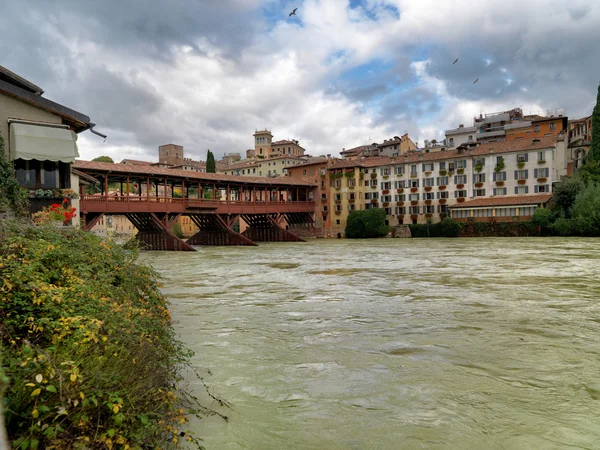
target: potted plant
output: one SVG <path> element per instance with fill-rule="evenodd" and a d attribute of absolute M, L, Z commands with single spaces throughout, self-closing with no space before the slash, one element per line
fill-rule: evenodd
<path fill-rule="evenodd" d="M 538 160 L 538 164 L 545 164 L 546 162 L 545 160 L 541 159 L 542 160 Z"/>
<path fill-rule="evenodd" d="M 523 161 L 518 161 L 517 164 L 518 169 L 523 169 L 525 166 L 525 162 Z"/>
<path fill-rule="evenodd" d="M 440 176 L 445 176 L 447 175 L 447 171 L 445 170 L 440 170 L 439 173 Z"/>
<path fill-rule="evenodd" d="M 377 174 L 376 172 L 372 172 L 370 176 L 371 179 L 375 179 L 377 178 Z"/>
<path fill-rule="evenodd" d="M 496 187 L 497 186 L 501 187 L 504 186 L 505 183 L 502 181 L 496 181 L 495 185 L 496 183 Z"/>
<path fill-rule="evenodd" d="M 441 191 L 446 190 L 447 186 L 446 185 L 442 185 L 437 188 Z"/>
<path fill-rule="evenodd" d="M 387 190 L 383 190 L 382 193 L 383 195 L 387 195 L 389 194 L 389 190 L 385 189 Z"/>
<path fill-rule="evenodd" d="M 439 202 L 439 204 L 446 204 L 446 201 L 448 200 L 444 199 L 440 199 Z"/>
<path fill-rule="evenodd" d="M 428 170 L 426 173 L 425 171 L 425 176 L 430 176 L 431 174 L 430 170 L 429 172 Z"/>
<path fill-rule="evenodd" d="M 371 202 L 371 204 L 377 204 L 378 202 L 378 200 L 376 199 L 372 199 Z"/>
<path fill-rule="evenodd" d="M 397 188 L 397 193 L 401 194 L 402 192 L 403 194 L 404 190 L 403 188 L 399 188 L 398 190 Z"/>
<path fill-rule="evenodd" d="M 413 187 L 412 189 L 411 187 L 411 192 L 413 192 L 413 193 L 418 191 L 418 188 L 417 187 Z"/>
<path fill-rule="evenodd" d="M 418 201 L 414 200 L 412 202 L 411 200 L 411 205 L 414 206 L 418 205 Z"/>
<path fill-rule="evenodd" d="M 389 207 L 389 202 L 383 202 L 382 205 L 384 208 Z"/>
<path fill-rule="evenodd" d="M 456 171 L 456 173 L 460 175 L 464 174 L 464 169 L 462 168 L 458 168 Z"/>
<path fill-rule="evenodd" d="M 427 186 L 423 189 L 427 192 L 428 192 L 432 190 L 432 187 L 431 186 Z"/>
<path fill-rule="evenodd" d="M 459 189 L 459 190 L 464 188 L 464 184 L 457 184 L 456 188 Z"/>
<path fill-rule="evenodd" d="M 440 213 L 439 215 L 440 219 L 443 219 L 447 217 L 447 213 Z"/>
<path fill-rule="evenodd" d="M 503 158 L 499 160 L 498 160 L 494 169 L 495 172 L 498 173 L 505 169 L 505 164 Z"/>
<path fill-rule="evenodd" d="M 397 206 L 401 207 L 402 205 L 403 207 L 405 202 L 401 201 L 400 201 L 398 203 L 397 201 Z"/>
<path fill-rule="evenodd" d="M 53 204 L 49 207 L 44 207 L 42 211 L 35 213 L 32 217 L 35 223 L 51 223 L 57 226 L 61 226 L 68 225 L 76 215 L 76 208 L 74 208 L 68 204 L 68 200 L 65 198 L 61 204 L 57 203 Z"/>
<path fill-rule="evenodd" d="M 543 183 L 547 181 L 547 178 L 545 177 L 539 177 L 541 178 L 537 178 L 537 181 L 541 183 Z"/>
<path fill-rule="evenodd" d="M 425 217 L 428 219 L 432 218 L 432 214 L 431 213 L 427 213 L 426 212 Z"/>
<path fill-rule="evenodd" d="M 418 215 L 416 214 L 411 214 L 411 216 L 410 216 L 412 220 L 414 220 L 418 219 Z"/>
<path fill-rule="evenodd" d="M 355 203 L 355 199 L 352 198 L 347 201 L 352 204 Z"/>
<path fill-rule="evenodd" d="M 335 213 L 337 215 L 341 215 L 342 211 L 338 210 L 336 210 Z"/>
<path fill-rule="evenodd" d="M 479 162 L 474 166 L 474 170 L 479 173 L 483 170 L 483 166 L 481 162 Z"/>
<path fill-rule="evenodd" d="M 519 185 L 523 185 L 526 184 L 527 180 L 523 179 L 520 179 L 517 181 Z"/>
<path fill-rule="evenodd" d="M 480 182 L 476 182 L 478 183 L 475 183 L 475 187 L 479 188 L 483 187 L 484 183 Z"/>
<path fill-rule="evenodd" d="M 464 202 L 465 200 L 465 198 L 463 197 L 459 197 L 458 199 L 457 197 L 457 202 L 460 203 Z"/>
<path fill-rule="evenodd" d="M 431 205 L 432 201 L 433 200 L 425 200 L 425 204 L 427 205 Z"/>

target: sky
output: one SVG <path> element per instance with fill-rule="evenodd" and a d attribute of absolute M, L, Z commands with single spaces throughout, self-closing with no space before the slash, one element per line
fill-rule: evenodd
<path fill-rule="evenodd" d="M 46 97 L 88 115 L 107 141 L 86 131 L 79 136 L 78 146 L 83 160 L 106 154 L 117 161 L 127 158 L 157 161 L 159 145 L 170 143 L 183 144 L 186 157 L 205 160 L 208 148 L 218 156 L 252 148 L 255 129 L 271 129 L 275 139 L 297 139 L 309 154 L 339 156 L 340 150 L 407 134 L 419 145 L 430 139 L 444 139 L 444 130 L 471 124 L 475 115 L 521 107 L 526 114 L 560 110 L 573 119 L 589 115 L 595 105 L 600 73 L 600 2 L 585 0 L 333 0 L 103 0 L 41 0 L 2 0 L 0 64 L 42 87 Z M 296 7 L 296 16 L 287 16 Z"/>

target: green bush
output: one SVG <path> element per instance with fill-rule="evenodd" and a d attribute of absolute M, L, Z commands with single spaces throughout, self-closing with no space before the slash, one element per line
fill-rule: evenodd
<path fill-rule="evenodd" d="M 136 263 L 137 252 L 76 229 L 66 233 L 49 226 L 42 227 L 16 222 L 0 221 L 0 316 L 2 320 L 0 332 L 4 368 L 10 379 L 4 403 L 7 429 L 14 449 L 71 448 L 91 449 L 120 448 L 176 448 L 185 440 L 192 440 L 200 448 L 198 441 L 182 429 L 191 410 L 186 396 L 177 390 L 182 368 L 192 355 L 175 337 L 167 302 L 158 289 L 157 275 L 151 268 Z"/>
<path fill-rule="evenodd" d="M 175 222 L 175 223 L 172 228 L 172 232 L 175 236 L 179 238 L 183 238 L 184 236 L 181 226 L 179 223 L 180 222 Z"/>
<path fill-rule="evenodd" d="M 345 236 L 348 238 L 373 238 L 386 236 L 389 230 L 389 227 L 385 225 L 386 214 L 384 209 L 380 208 L 374 208 L 366 210 L 356 210 L 351 212 L 348 217 L 347 226 L 345 230 Z"/>
<path fill-rule="evenodd" d="M 28 215 L 28 191 L 21 189 L 14 175 L 14 168 L 12 163 L 8 159 L 5 152 L 3 136 L 0 134 L 0 211 L 4 209 L 12 209 L 16 215 L 23 216 Z"/>
<path fill-rule="evenodd" d="M 591 236 L 600 236 L 600 185 L 589 183 L 578 195 L 573 205 L 573 223 L 576 233 L 580 235 Z"/>
<path fill-rule="evenodd" d="M 460 233 L 462 228 L 461 224 L 446 216 L 442 221 L 432 224 L 410 224 L 409 227 L 410 228 L 412 237 L 457 237 Z"/>
<path fill-rule="evenodd" d="M 461 224 L 449 217 L 445 217 L 440 223 L 441 233 L 442 237 L 458 237 L 460 233 L 462 228 Z"/>

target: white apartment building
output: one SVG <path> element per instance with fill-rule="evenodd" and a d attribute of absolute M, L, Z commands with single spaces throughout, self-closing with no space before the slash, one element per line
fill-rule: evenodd
<path fill-rule="evenodd" d="M 548 200 L 552 189 L 552 184 L 567 174 L 567 150 L 564 138 L 555 136 L 536 139 L 527 139 L 481 144 L 475 147 L 465 146 L 456 149 L 430 153 L 414 152 L 395 158 L 376 158 L 371 161 L 365 160 L 361 163 L 365 169 L 364 208 L 380 207 L 386 209 L 388 225 L 437 222 L 447 215 L 456 207 L 452 214 L 452 218 L 465 219 L 472 217 L 496 217 L 501 220 L 511 219 L 516 215 L 525 220 L 529 219 L 536 207 Z M 479 209 L 486 209 L 485 216 L 479 213 Z M 510 208 L 505 213 L 503 204 Z"/>

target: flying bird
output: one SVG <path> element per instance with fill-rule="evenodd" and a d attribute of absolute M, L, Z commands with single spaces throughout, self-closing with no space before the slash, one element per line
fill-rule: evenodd
<path fill-rule="evenodd" d="M 459 58 L 456 58 L 453 63 L 453 65 L 457 63 L 459 60 Z"/>
<path fill-rule="evenodd" d="M 475 84 L 479 81 L 479 78 L 478 78 L 472 83 Z"/>
<path fill-rule="evenodd" d="M 298 8 L 294 8 L 294 10 L 290 13 L 288 17 L 291 17 L 292 15 L 296 15 L 296 12 Z"/>

